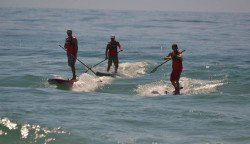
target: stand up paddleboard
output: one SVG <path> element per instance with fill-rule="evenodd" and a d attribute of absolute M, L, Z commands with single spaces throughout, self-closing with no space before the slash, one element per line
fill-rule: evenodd
<path fill-rule="evenodd" d="M 59 78 L 51 78 L 47 80 L 49 81 L 48 82 L 51 84 L 65 84 L 74 85 L 72 84 L 78 80 L 61 79 Z"/>
<path fill-rule="evenodd" d="M 109 76 L 113 77 L 117 74 L 115 73 L 110 73 L 100 72 L 96 72 L 96 76 Z"/>
<path fill-rule="evenodd" d="M 166 94 L 169 94 L 172 95 L 170 94 L 175 95 L 181 95 L 181 93 L 184 88 L 185 87 L 180 87 L 180 92 L 178 93 L 165 91 Z"/>

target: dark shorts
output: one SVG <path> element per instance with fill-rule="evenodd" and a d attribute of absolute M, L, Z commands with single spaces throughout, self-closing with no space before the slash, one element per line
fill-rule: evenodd
<path fill-rule="evenodd" d="M 112 61 L 117 68 L 119 63 L 118 57 L 109 57 L 108 60 L 108 65 L 112 65 Z"/>
<path fill-rule="evenodd" d="M 76 61 L 76 59 L 72 56 L 68 56 L 68 66 L 74 66 Z"/>
<path fill-rule="evenodd" d="M 172 70 L 170 78 L 170 81 L 179 81 L 181 73 L 182 73 L 182 70 Z"/>

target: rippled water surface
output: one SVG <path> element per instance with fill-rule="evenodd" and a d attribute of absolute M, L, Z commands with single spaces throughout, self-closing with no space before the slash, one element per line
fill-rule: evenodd
<path fill-rule="evenodd" d="M 0 8 L 0 64 L 1 68 L 0 75 L 0 143 L 9 144 L 15 143 L 68 144 L 108 144 L 112 143 L 123 144 L 151 144 L 202 143 L 206 144 L 223 143 L 250 143 L 250 103 L 250 76 L 250 42 L 250 13 L 210 13 L 176 12 L 128 11 L 82 10 L 54 9 L 17 9 Z M 87 69 L 80 63 L 76 62 L 76 72 L 79 80 L 72 86 L 51 85 L 46 81 L 50 78 L 71 78 L 72 74 L 67 64 L 66 53 L 57 45 L 63 45 L 67 29 L 72 29 L 74 34 L 78 39 L 79 50 L 77 58 L 89 66 L 94 65 L 104 59 L 105 48 L 111 34 L 114 33 L 125 51 L 119 53 L 119 59 L 120 63 L 118 73 L 115 77 L 98 77 L 90 72 L 84 73 Z M 165 91 L 173 91 L 169 78 L 171 71 L 171 61 L 159 68 L 155 73 L 150 74 L 151 70 L 164 61 L 163 57 L 170 52 L 172 43 L 177 43 L 180 50 L 185 50 L 183 63 L 184 67 L 180 82 L 184 88 L 179 95 L 166 95 Z M 92 69 L 96 71 L 106 71 L 107 61 Z"/>

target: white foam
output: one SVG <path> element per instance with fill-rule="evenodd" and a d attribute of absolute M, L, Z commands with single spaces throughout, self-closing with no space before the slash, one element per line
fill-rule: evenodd
<path fill-rule="evenodd" d="M 164 94 L 166 89 L 166 85 L 164 81 L 157 81 L 159 82 L 148 83 L 150 84 L 138 85 L 136 90 L 135 88 L 135 92 L 137 92 L 137 96 L 155 96 L 162 95 Z"/>
<path fill-rule="evenodd" d="M 27 129 L 31 127 L 30 126 L 29 124 L 24 124 L 21 129 L 20 132 L 21 130 L 21 134 L 22 138 L 25 138 L 23 139 L 27 138 L 27 137 L 29 134 L 29 129 Z"/>
<path fill-rule="evenodd" d="M 121 77 L 125 78 L 129 78 L 140 77 L 144 75 L 145 73 L 146 75 L 146 66 L 150 65 L 149 64 L 145 62 L 136 62 L 130 63 L 132 62 L 128 62 L 126 63 L 121 63 L 119 64 L 118 73 L 116 77 L 117 78 L 121 78 Z M 107 65 L 107 64 L 104 66 L 100 67 L 96 67 L 95 66 L 94 71 L 98 71 L 103 72 L 101 71 L 106 71 Z M 111 66 L 110 71 L 114 71 L 114 66 Z"/>
<path fill-rule="evenodd" d="M 10 129 L 8 130 L 14 130 L 18 128 L 17 125 L 17 123 L 13 122 L 9 119 L 7 118 L 3 118 L 2 120 L 0 117 L 0 124 L 2 124 L 8 128 Z"/>
<path fill-rule="evenodd" d="M 55 141 L 55 138 L 47 138 L 49 139 L 45 139 L 45 143 L 43 144 L 46 144 L 52 141 Z"/>
<path fill-rule="evenodd" d="M 30 124 L 24 123 L 16 122 L 11 119 L 6 117 L 5 118 L 1 118 L 0 116 L 0 124 L 4 126 L 8 129 L 11 130 L 10 133 L 14 131 L 15 133 L 19 133 L 20 132 L 21 137 L 19 138 L 25 139 L 30 138 L 35 140 L 36 141 L 38 140 L 42 142 L 44 137 L 45 139 L 46 137 L 45 143 L 48 142 L 52 141 L 51 140 L 55 140 L 55 138 L 51 138 L 50 134 L 65 134 L 66 132 L 62 130 L 61 131 L 61 127 L 51 129 L 46 127 L 42 128 L 38 125 L 33 124 L 32 127 Z M 8 133 L 3 131 L 4 130 L 0 130 L 0 136 L 3 135 L 8 135 Z M 49 141 L 46 141 L 46 140 L 50 140 Z"/>
<path fill-rule="evenodd" d="M 107 84 L 111 84 L 111 82 L 115 79 L 112 77 L 105 77 L 107 76 L 101 77 L 97 77 L 95 76 L 91 73 L 85 73 L 81 75 L 80 74 L 79 80 L 76 82 L 74 84 L 72 88 L 73 91 L 92 92 L 103 86 Z M 149 65 L 145 62 L 135 62 L 133 63 L 121 63 L 119 64 L 118 75 L 115 77 L 118 78 L 124 77 L 131 78 L 143 76 L 143 74 L 146 74 L 146 66 Z M 93 70 L 98 71 L 106 71 L 106 66 L 101 66 L 103 67 L 97 67 Z M 115 68 L 113 67 L 111 67 L 111 70 Z"/>
<path fill-rule="evenodd" d="M 144 62 L 135 62 L 131 63 L 127 62 L 128 63 L 123 63 L 119 64 L 119 73 L 120 73 L 124 76 L 129 78 L 140 77 L 144 75 L 145 73 L 146 75 L 146 66 L 148 66 L 148 63 Z"/>
<path fill-rule="evenodd" d="M 80 75 L 79 80 L 76 82 L 74 84 L 72 88 L 73 91 L 91 92 L 92 92 L 99 88 L 100 87 L 104 86 L 106 84 L 110 84 L 113 79 L 112 77 L 97 77 L 93 75 L 87 73 L 83 73 L 85 74 Z"/>
<path fill-rule="evenodd" d="M 180 82 L 184 87 L 188 87 L 189 88 L 189 92 L 188 90 L 187 94 L 205 94 L 213 92 L 215 92 L 217 87 L 220 86 L 224 85 L 223 80 L 203 80 L 191 79 L 183 77 L 184 78 L 181 78 Z"/>
<path fill-rule="evenodd" d="M 217 80 L 210 81 L 208 80 L 199 80 L 182 77 L 180 80 L 180 85 L 184 87 L 181 91 L 181 94 L 187 95 L 194 94 L 204 94 L 208 93 L 215 92 L 217 87 L 223 85 L 223 81 Z M 165 95 L 165 91 L 172 92 L 174 89 L 170 81 L 166 81 L 160 80 L 162 81 L 159 81 L 147 84 L 142 85 L 138 85 L 136 89 L 134 90 L 137 94 L 135 95 L 140 96 L 154 96 Z"/>
<path fill-rule="evenodd" d="M 3 135 L 7 135 L 7 133 L 1 130 L 0 131 L 0 136 Z"/>

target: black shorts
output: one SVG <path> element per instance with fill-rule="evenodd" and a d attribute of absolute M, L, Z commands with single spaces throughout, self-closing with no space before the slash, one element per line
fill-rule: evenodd
<path fill-rule="evenodd" d="M 74 66 L 76 61 L 77 60 L 73 57 L 75 56 L 68 56 L 68 66 Z"/>
<path fill-rule="evenodd" d="M 109 57 L 108 60 L 108 65 L 112 65 L 112 61 L 117 68 L 119 63 L 118 57 Z"/>

